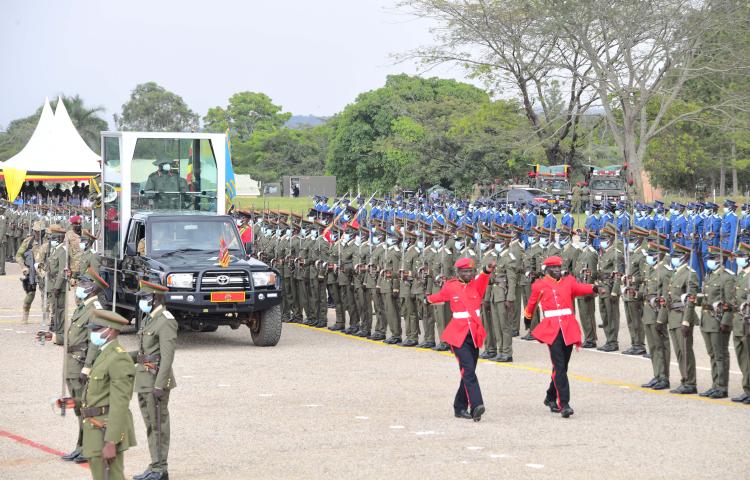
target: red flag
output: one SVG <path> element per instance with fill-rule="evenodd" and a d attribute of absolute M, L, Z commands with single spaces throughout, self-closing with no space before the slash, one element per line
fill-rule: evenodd
<path fill-rule="evenodd" d="M 334 242 L 331 237 L 331 230 L 334 224 L 334 223 L 329 224 L 324 230 L 322 234 L 323 237 L 328 243 L 333 244 Z"/>
<path fill-rule="evenodd" d="M 223 268 L 228 267 L 230 262 L 230 255 L 225 241 L 223 235 L 220 240 L 220 245 L 218 259 L 218 264 Z"/>

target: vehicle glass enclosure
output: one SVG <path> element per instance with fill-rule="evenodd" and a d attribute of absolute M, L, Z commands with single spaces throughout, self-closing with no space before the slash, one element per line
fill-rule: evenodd
<path fill-rule="evenodd" d="M 200 251 L 212 252 L 217 255 L 223 238 L 228 250 L 242 255 L 242 244 L 234 223 L 227 219 L 208 218 L 204 220 L 187 219 L 183 220 L 177 220 L 173 217 L 167 220 L 161 221 L 157 218 L 153 218 L 148 224 L 146 235 L 147 251 L 149 255 L 160 256 L 177 250 Z"/>
<path fill-rule="evenodd" d="M 569 184 L 566 180 L 558 179 L 544 181 L 544 186 L 549 189 L 560 190 L 566 190 L 570 189 Z"/>
<path fill-rule="evenodd" d="M 589 186 L 590 190 L 624 190 L 624 182 L 620 179 L 592 179 Z"/>
<path fill-rule="evenodd" d="M 123 245 L 129 220 L 134 213 L 155 211 L 179 214 L 224 214 L 226 193 L 224 186 L 225 171 L 228 157 L 227 136 L 223 134 L 190 132 L 102 132 L 102 217 L 104 221 L 104 230 L 102 252 L 104 256 L 122 258 L 124 253 Z"/>

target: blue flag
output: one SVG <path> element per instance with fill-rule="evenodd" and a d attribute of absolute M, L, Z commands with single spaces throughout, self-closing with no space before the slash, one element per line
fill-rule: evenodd
<path fill-rule="evenodd" d="M 225 202 L 225 206 L 227 213 L 234 204 L 234 199 L 236 196 L 236 184 L 231 159 L 231 147 L 229 135 L 229 129 L 226 133 L 225 152 L 225 196 L 226 194 Z"/>

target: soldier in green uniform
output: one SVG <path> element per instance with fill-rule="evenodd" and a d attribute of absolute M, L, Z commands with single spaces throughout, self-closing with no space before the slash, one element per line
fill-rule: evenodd
<path fill-rule="evenodd" d="M 188 190 L 186 180 L 180 177 L 178 172 L 173 171 L 171 165 L 172 161 L 165 156 L 154 161 L 153 164 L 157 166 L 157 170 L 149 175 L 142 192 L 146 198 L 152 198 L 154 202 L 154 208 L 159 209 L 179 209 L 185 206 L 184 192 Z"/>
<path fill-rule="evenodd" d="M 93 251 L 93 246 L 97 238 L 89 230 L 83 229 L 81 235 L 80 248 L 81 254 L 78 267 L 79 274 L 83 274 L 85 272 L 91 267 L 94 271 L 98 272 L 100 271 L 101 261 L 100 255 Z"/>
<path fill-rule="evenodd" d="M 320 222 L 316 221 L 311 226 L 311 239 L 312 243 L 309 252 L 310 257 L 309 277 L 310 287 L 309 304 L 310 304 L 308 317 L 311 317 L 308 325 L 322 328 L 327 326 L 327 297 L 326 282 L 327 266 L 328 242 L 320 234 L 326 225 Z"/>
<path fill-rule="evenodd" d="M 480 309 L 480 318 L 487 334 L 484 343 L 484 350 L 479 356 L 479 358 L 488 359 L 494 359 L 497 355 L 497 344 L 496 333 L 493 328 L 492 295 L 492 288 L 487 288 L 483 297 Z M 477 265 L 487 265 L 491 261 L 496 261 L 497 257 L 494 246 L 495 242 L 494 235 L 490 238 L 490 231 L 483 225 L 481 226 L 482 232 L 478 248 L 480 259 Z"/>
<path fill-rule="evenodd" d="M 53 225 L 48 228 L 48 234 L 50 241 L 50 252 L 46 267 L 47 275 L 48 306 L 50 313 L 50 331 L 55 334 L 55 338 L 54 342 L 59 345 L 63 345 L 64 313 L 68 279 L 67 277 L 68 261 L 68 253 L 62 239 L 65 234 L 65 230 L 57 225 Z"/>
<path fill-rule="evenodd" d="M 671 341 L 678 363 L 681 376 L 680 386 L 669 391 L 678 394 L 697 394 L 696 381 L 696 368 L 693 347 L 693 328 L 696 322 L 695 313 L 695 298 L 698 288 L 698 280 L 696 272 L 688 265 L 691 249 L 675 242 L 671 255 L 669 269 L 671 274 L 668 289 L 668 296 L 665 300 L 665 306 L 661 309 L 658 320 L 658 327 L 660 332 L 668 328 Z"/>
<path fill-rule="evenodd" d="M 499 362 L 513 362 L 512 337 L 514 322 L 512 316 L 515 308 L 517 275 L 515 257 L 508 247 L 512 239 L 512 235 L 498 230 L 495 234 L 495 241 L 493 247 L 493 254 L 489 261 L 494 261 L 496 266 L 490 280 L 491 308 L 492 321 L 490 327 L 494 332 L 497 354 L 492 360 Z"/>
<path fill-rule="evenodd" d="M 636 226 L 630 229 L 628 233 L 626 264 L 626 268 L 622 283 L 622 297 L 624 302 L 626 319 L 631 339 L 631 347 L 621 353 L 628 355 L 642 355 L 646 353 L 645 342 L 645 331 L 643 327 L 643 299 L 641 287 L 643 280 L 643 271 L 645 267 L 645 256 L 641 248 L 644 240 L 649 235 L 649 231 Z"/>
<path fill-rule="evenodd" d="M 735 311 L 733 321 L 733 344 L 737 360 L 741 373 L 741 381 L 742 393 L 730 399 L 734 402 L 750 405 L 750 345 L 748 336 L 750 332 L 749 319 L 750 315 L 750 245 L 741 241 L 736 254 L 736 259 L 738 270 L 736 285 L 736 301 L 739 306 Z"/>
<path fill-rule="evenodd" d="M 88 325 L 91 318 L 96 310 L 102 310 L 102 306 L 96 298 L 101 290 L 110 287 L 92 268 L 80 276 L 76 291 L 76 297 L 79 302 L 72 315 L 67 333 L 67 344 L 65 377 L 70 396 L 75 400 L 76 407 L 75 412 L 78 419 L 78 437 L 75 449 L 61 458 L 64 460 L 82 464 L 88 460 L 82 455 L 83 439 L 83 425 L 80 408 L 83 396 L 83 387 L 88 380 L 98 349 L 97 347 L 89 342 L 89 332 Z"/>
<path fill-rule="evenodd" d="M 523 239 L 524 229 L 515 225 L 509 225 L 510 230 L 514 237 L 509 246 L 509 251 L 515 258 L 514 262 L 516 269 L 516 275 L 517 279 L 516 288 L 516 302 L 514 302 L 514 311 L 512 312 L 513 332 L 513 337 L 519 336 L 520 332 L 522 309 L 528 299 L 527 295 L 530 295 L 530 279 L 525 274 L 525 259 L 526 251 Z"/>
<path fill-rule="evenodd" d="M 672 272 L 668 265 L 664 263 L 664 258 L 669 252 L 669 248 L 662 244 L 650 242 L 648 245 L 644 270 L 642 276 L 644 280 L 641 284 L 641 292 L 646 304 L 643 311 L 643 323 L 653 371 L 653 378 L 641 387 L 657 390 L 662 390 L 670 388 L 669 374 L 670 368 L 670 345 L 665 325 L 658 328 L 657 320 L 661 309 L 666 307 L 661 302 L 669 296 L 668 288 Z"/>
<path fill-rule="evenodd" d="M 573 269 L 573 273 L 578 281 L 582 283 L 597 283 L 598 266 L 599 256 L 595 248 L 591 244 L 595 237 L 594 233 L 587 230 L 583 230 L 579 232 L 579 240 L 578 247 L 579 253 L 574 263 Z M 582 348 L 597 348 L 596 311 L 596 301 L 594 296 L 577 297 L 577 310 L 579 318 L 583 331 L 583 340 Z"/>
<path fill-rule="evenodd" d="M 8 231 L 8 217 L 6 214 L 6 209 L 4 206 L 0 206 L 0 276 L 6 274 L 5 267 L 8 251 L 7 252 L 8 243 L 8 239 L 7 235 Z"/>
<path fill-rule="evenodd" d="M 447 233 L 436 228 L 433 232 L 431 245 L 425 249 L 425 261 L 427 272 L 427 283 L 425 288 L 426 294 L 434 294 L 440 291 L 445 280 L 451 276 L 451 253 L 443 244 Z M 447 344 L 437 342 L 446 326 L 446 304 L 432 304 L 425 307 L 430 311 L 425 313 L 425 325 L 424 342 L 417 347 L 424 348 L 430 348 L 441 351 L 449 349 Z M 435 336 L 437 326 L 437 337 Z"/>
<path fill-rule="evenodd" d="M 384 302 L 379 287 L 379 273 L 384 263 L 386 250 L 384 231 L 376 226 L 372 230 L 370 243 L 372 251 L 370 255 L 365 283 L 372 301 L 375 314 L 376 323 L 368 338 L 372 340 L 384 340 L 386 336 L 387 323 L 386 319 Z"/>
<path fill-rule="evenodd" d="M 329 243 L 326 258 L 327 275 L 326 280 L 328 291 L 333 301 L 335 313 L 335 322 L 333 326 L 327 327 L 333 331 L 343 331 L 345 328 L 345 309 L 341 291 L 338 283 L 339 269 L 339 253 L 340 241 L 339 237 L 340 231 L 337 227 L 332 227 L 328 233 L 332 243 Z"/>
<path fill-rule="evenodd" d="M 567 226 L 563 226 L 559 229 L 558 236 L 559 234 L 558 243 L 560 250 L 560 255 L 562 259 L 561 275 L 574 275 L 574 269 L 575 263 L 580 253 L 580 250 L 574 247 L 572 243 L 572 239 L 573 231 Z"/>
<path fill-rule="evenodd" d="M 82 455 L 88 459 L 91 475 L 96 480 L 124 480 L 124 452 L 129 448 L 136 445 L 133 421 L 129 406 L 133 391 L 135 370 L 132 359 L 118 341 L 117 336 L 130 322 L 115 312 L 104 310 L 95 310 L 87 325 L 90 330 L 90 342 L 99 349 L 82 396 L 81 412 L 83 419 L 83 444 Z"/>
<path fill-rule="evenodd" d="M 309 309 L 309 251 L 311 243 L 309 237 L 309 233 L 311 222 L 305 219 L 300 218 L 296 220 L 295 224 L 300 226 L 299 230 L 294 241 L 295 247 L 295 268 L 293 276 L 296 284 L 297 294 L 297 305 L 296 309 L 299 313 L 299 317 L 303 323 L 309 323 L 311 311 Z"/>
<path fill-rule="evenodd" d="M 545 256 L 545 250 L 537 239 L 542 237 L 541 228 L 532 226 L 532 230 L 528 232 L 527 238 L 530 244 L 525 252 L 524 259 L 524 275 L 528 280 L 528 286 L 524 285 L 528 292 L 526 295 L 530 296 L 531 284 L 538 278 L 543 276 L 542 269 L 543 263 Z M 530 322 L 524 319 L 527 330 L 527 334 L 521 338 L 523 340 L 532 341 L 536 340 L 532 337 L 531 332 L 539 323 L 539 312 L 536 308 Z"/>
<path fill-rule="evenodd" d="M 172 368 L 176 347 L 178 326 L 174 317 L 164 306 L 164 295 L 169 290 L 161 285 L 141 280 L 139 295 L 139 309 L 145 314 L 139 332 L 140 346 L 138 351 L 130 352 L 131 359 L 136 362 L 135 390 L 138 395 L 138 402 L 147 432 L 151 463 L 143 474 L 135 476 L 133 480 L 162 480 L 168 478 L 168 455 L 170 440 L 170 424 L 168 407 L 171 390 L 177 386 Z"/>
<path fill-rule="evenodd" d="M 599 310 L 606 339 L 606 343 L 596 349 L 601 351 L 610 352 L 619 350 L 618 338 L 620 322 L 619 304 L 621 292 L 620 287 L 621 283 L 620 279 L 624 271 L 624 256 L 620 245 L 615 245 L 617 236 L 616 229 L 609 223 L 600 232 L 600 246 L 601 252 L 598 264 L 599 296 Z"/>
<path fill-rule="evenodd" d="M 576 214 L 581 213 L 581 204 L 582 190 L 579 182 L 573 186 L 572 191 L 572 213 Z"/>
<path fill-rule="evenodd" d="M 338 275 L 337 279 L 338 283 L 340 300 L 341 300 L 344 312 L 348 313 L 349 321 L 349 327 L 344 328 L 344 333 L 353 335 L 359 331 L 359 313 L 357 309 L 353 284 L 354 263 L 353 260 L 357 247 L 353 242 L 355 230 L 351 224 L 346 224 L 340 228 L 341 237 L 337 247 L 338 265 Z"/>
<path fill-rule="evenodd" d="M 354 291 L 356 307 L 360 317 L 360 321 L 359 330 L 353 334 L 363 338 L 370 336 L 372 324 L 373 311 L 371 293 L 365 284 L 367 280 L 371 251 L 370 234 L 368 227 L 361 225 L 357 228 L 357 233 L 354 240 L 356 248 L 354 255 L 352 259 L 354 265 L 353 269 L 354 273 L 352 282 Z"/>
<path fill-rule="evenodd" d="M 419 253 L 415 245 L 416 236 L 413 231 L 404 230 L 402 238 L 401 248 L 403 252 L 399 269 L 399 292 L 400 310 L 403 317 L 405 330 L 405 339 L 401 345 L 405 347 L 414 347 L 418 345 L 419 329 L 419 321 L 417 314 L 416 306 L 411 291 L 413 283 L 415 280 L 415 273 L 412 266 L 416 263 L 419 256 Z"/>
<path fill-rule="evenodd" d="M 22 276 L 26 277 L 28 286 L 23 304 L 23 323 L 28 323 L 28 320 L 31 306 L 35 298 L 37 287 L 40 283 L 41 278 L 36 269 L 37 260 L 41 246 L 42 235 L 41 228 L 41 222 L 37 220 L 33 222 L 32 230 L 32 234 L 26 237 L 21 244 L 15 256 L 16 263 L 22 267 Z"/>
<path fill-rule="evenodd" d="M 402 336 L 401 319 L 399 297 L 399 283 L 398 272 L 400 268 L 402 251 L 399 245 L 399 241 L 401 236 L 395 229 L 389 229 L 387 232 L 386 242 L 387 248 L 384 256 L 383 267 L 380 273 L 378 285 L 380 288 L 380 293 L 383 299 L 387 326 L 390 331 L 391 336 L 385 339 L 384 343 L 397 345 L 402 343 Z"/>
<path fill-rule="evenodd" d="M 708 274 L 704 281 L 700 326 L 711 364 L 712 387 L 698 395 L 718 399 L 728 397 L 729 364 L 729 353 L 728 349 L 734 315 L 732 311 L 736 302 L 736 289 L 735 274 L 731 270 L 724 268 L 724 260 L 731 258 L 731 252 L 715 246 L 709 246 L 706 256 L 706 263 Z"/>

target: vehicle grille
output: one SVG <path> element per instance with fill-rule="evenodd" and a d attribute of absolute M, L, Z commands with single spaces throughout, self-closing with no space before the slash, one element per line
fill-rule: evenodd
<path fill-rule="evenodd" d="M 204 273 L 201 279 L 200 291 L 221 291 L 242 290 L 246 290 L 250 289 L 250 279 L 249 274 L 245 271 L 209 271 Z M 226 277 L 230 280 L 226 283 L 219 283 L 221 277 Z"/>

